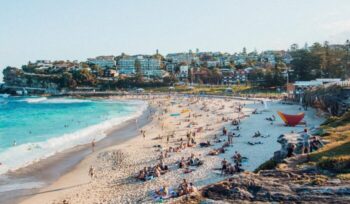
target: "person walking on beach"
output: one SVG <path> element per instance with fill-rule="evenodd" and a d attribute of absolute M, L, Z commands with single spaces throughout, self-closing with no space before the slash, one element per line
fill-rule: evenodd
<path fill-rule="evenodd" d="M 187 132 L 186 137 L 187 137 L 187 141 L 189 144 L 191 137 L 191 132 Z"/>
<path fill-rule="evenodd" d="M 224 126 L 222 132 L 224 136 L 227 134 L 227 130 Z"/>
<path fill-rule="evenodd" d="M 222 175 L 226 172 L 227 166 L 227 162 L 225 158 L 224 158 L 222 162 L 220 163 L 222 164 L 221 175 Z"/>
<path fill-rule="evenodd" d="M 93 139 L 91 143 L 92 149 L 93 153 L 95 149 L 95 139 Z"/>
<path fill-rule="evenodd" d="M 229 144 L 233 144 L 233 139 L 234 133 L 230 132 L 228 135 L 228 140 Z"/>
<path fill-rule="evenodd" d="M 91 165 L 89 169 L 89 172 L 88 173 L 91 179 L 93 179 L 94 175 L 94 169 L 92 165 Z"/>

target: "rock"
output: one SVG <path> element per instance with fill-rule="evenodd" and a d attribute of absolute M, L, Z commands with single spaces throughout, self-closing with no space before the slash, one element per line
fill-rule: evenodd
<path fill-rule="evenodd" d="M 248 191 L 242 188 L 236 187 L 232 189 L 232 191 L 231 196 L 232 196 L 238 199 L 245 200 L 250 200 L 254 198 L 254 196 Z"/>
<path fill-rule="evenodd" d="M 341 180 L 339 179 L 331 179 L 330 181 L 329 179 L 327 183 L 332 184 L 341 184 Z"/>

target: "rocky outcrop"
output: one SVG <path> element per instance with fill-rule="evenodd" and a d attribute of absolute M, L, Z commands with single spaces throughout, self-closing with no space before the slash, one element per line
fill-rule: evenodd
<path fill-rule="evenodd" d="M 275 152 L 273 157 L 272 159 L 277 162 L 280 162 L 287 157 L 288 149 L 288 148 L 290 145 L 294 145 L 295 147 L 294 153 L 299 154 L 301 153 L 302 149 L 302 143 L 300 138 L 300 134 L 296 133 L 287 133 L 289 134 L 284 134 L 279 136 L 277 142 L 279 142 L 281 145 L 281 149 Z"/>
<path fill-rule="evenodd" d="M 213 184 L 201 189 L 202 195 L 205 199 L 214 200 L 229 201 L 233 202 L 244 201 L 254 202 L 258 201 L 263 202 L 305 202 L 328 203 L 346 203 L 350 202 L 350 185 L 347 183 L 341 183 L 335 184 L 329 183 L 325 186 L 313 186 L 308 182 L 303 185 L 303 181 L 309 181 L 313 176 L 291 172 L 287 172 L 275 170 L 268 170 L 266 171 L 261 171 L 257 174 L 251 173 L 243 173 L 234 177 L 225 180 L 219 183 Z M 318 175 L 314 175 L 316 179 Z"/>
<path fill-rule="evenodd" d="M 335 85 L 325 88 L 321 87 L 313 90 L 307 91 L 303 94 L 302 98 L 303 104 L 305 107 L 309 106 L 320 109 L 332 115 L 336 115 L 339 116 L 343 114 L 350 106 L 350 104 L 347 104 L 346 101 L 349 97 L 350 96 L 350 92 L 346 89 L 340 86 Z"/>

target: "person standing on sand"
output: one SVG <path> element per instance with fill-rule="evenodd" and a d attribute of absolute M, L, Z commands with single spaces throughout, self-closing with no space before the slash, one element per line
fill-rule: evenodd
<path fill-rule="evenodd" d="M 233 144 L 233 137 L 234 133 L 230 132 L 228 135 L 228 140 L 229 144 Z"/>
<path fill-rule="evenodd" d="M 94 176 L 94 167 L 93 169 L 92 164 L 89 169 L 89 172 L 88 173 L 91 178 L 92 180 Z"/>
<path fill-rule="evenodd" d="M 309 138 L 310 140 L 310 135 L 309 135 L 307 130 L 305 127 L 304 132 L 302 135 L 303 143 L 303 149 L 302 154 L 306 153 L 307 155 L 310 151 L 310 143 Z"/>
<path fill-rule="evenodd" d="M 146 130 L 141 130 L 141 133 L 144 139 L 145 139 L 146 136 L 145 131 Z"/>
<path fill-rule="evenodd" d="M 93 139 L 91 143 L 92 149 L 93 153 L 95 149 L 95 139 Z"/>
<path fill-rule="evenodd" d="M 222 132 L 225 137 L 227 133 L 227 130 L 224 126 Z"/>
<path fill-rule="evenodd" d="M 136 118 L 135 120 L 136 128 L 139 129 L 138 124 L 138 120 Z"/>
<path fill-rule="evenodd" d="M 224 158 L 222 162 L 220 163 L 222 164 L 221 175 L 222 175 L 226 172 L 227 166 L 227 162 L 225 158 Z"/>

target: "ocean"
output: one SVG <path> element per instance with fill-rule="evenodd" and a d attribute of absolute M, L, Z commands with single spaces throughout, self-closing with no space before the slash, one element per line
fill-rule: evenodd
<path fill-rule="evenodd" d="M 146 102 L 138 101 L 122 101 L 61 98 L 31 97 L 8 97 L 0 96 L 0 174 L 23 167 L 67 149 L 79 145 L 90 143 L 94 140 L 98 141 L 105 137 L 107 130 L 130 119 L 140 116 L 147 106 Z"/>

